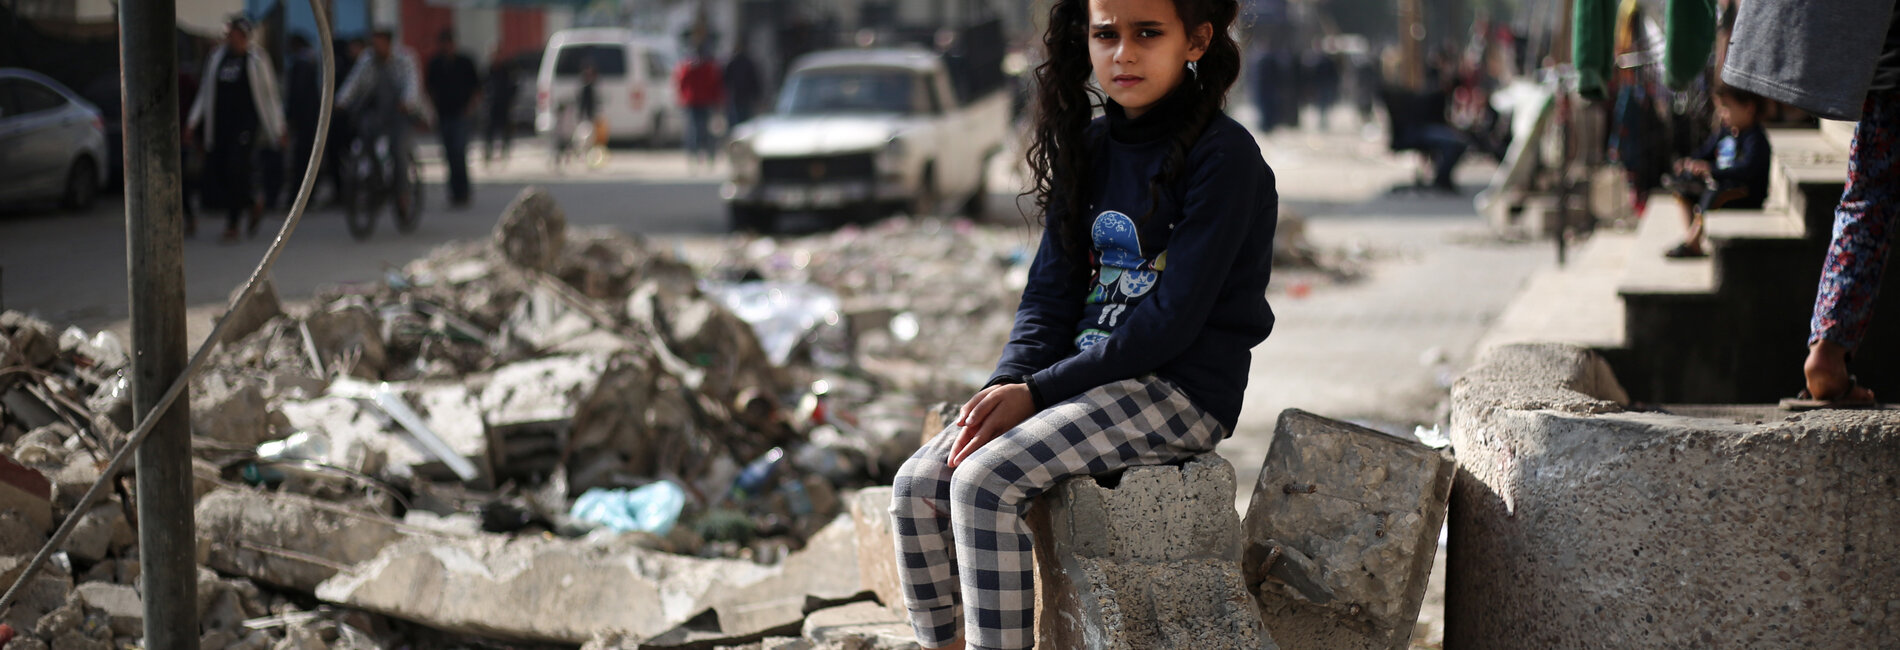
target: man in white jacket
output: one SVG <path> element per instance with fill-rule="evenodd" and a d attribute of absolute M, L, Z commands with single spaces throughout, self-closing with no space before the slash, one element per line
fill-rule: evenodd
<path fill-rule="evenodd" d="M 239 239 L 239 216 L 249 207 L 248 233 L 255 236 L 262 214 L 262 201 L 254 192 L 252 177 L 258 146 L 270 141 L 281 147 L 286 143 L 285 117 L 268 55 L 250 44 L 251 23 L 240 16 L 227 21 L 226 42 L 210 55 L 196 99 L 190 109 L 185 135 L 188 142 L 196 136 L 207 153 L 205 172 L 210 197 L 220 198 L 227 211 L 227 225 L 221 241 L 232 244 Z M 195 232 L 195 223 L 187 221 L 187 234 Z"/>

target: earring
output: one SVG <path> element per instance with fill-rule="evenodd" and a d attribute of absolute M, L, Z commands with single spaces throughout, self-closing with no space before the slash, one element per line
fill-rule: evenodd
<path fill-rule="evenodd" d="M 1190 61 L 1186 65 L 1190 78 L 1198 80 L 1198 62 Z"/>

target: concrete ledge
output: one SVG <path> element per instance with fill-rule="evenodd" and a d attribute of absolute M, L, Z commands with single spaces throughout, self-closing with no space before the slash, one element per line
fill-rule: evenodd
<path fill-rule="evenodd" d="M 1649 212 L 1638 226 L 1636 240 L 1631 247 L 1624 274 L 1618 281 L 1618 293 L 1627 299 L 1633 296 L 1677 296 L 1710 294 L 1716 289 L 1716 282 L 1713 263 L 1709 258 L 1689 259 L 1668 259 L 1662 254 L 1686 238 L 1687 232 L 1681 207 L 1671 199 L 1652 202 Z"/>
<path fill-rule="evenodd" d="M 1805 225 L 1799 218 L 1785 210 L 1755 210 L 1721 209 L 1710 212 L 1706 224 L 1706 236 L 1718 247 L 1725 241 L 1802 239 L 1806 233 Z"/>
<path fill-rule="evenodd" d="M 1900 523 L 1900 413 L 1831 411 L 1743 421 L 1624 411 L 1602 359 L 1584 350 L 1551 344 L 1494 349 L 1454 390 L 1451 436 L 1461 465 L 1451 500 L 1446 646 L 1465 648 L 1731 647 L 1900 647 L 1900 547 L 1891 540 Z"/>

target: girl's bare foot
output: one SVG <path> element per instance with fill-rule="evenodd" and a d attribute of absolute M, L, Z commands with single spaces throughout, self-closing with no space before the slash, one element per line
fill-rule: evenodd
<path fill-rule="evenodd" d="M 960 637 L 949 645 L 942 646 L 939 648 L 929 648 L 925 650 L 964 650 L 965 646 L 964 640 Z"/>
<path fill-rule="evenodd" d="M 1835 401 L 1874 401 L 1874 396 L 1871 391 L 1863 387 L 1856 386 L 1846 367 L 1846 347 L 1826 340 L 1811 345 L 1810 354 L 1804 364 L 1804 374 L 1809 395 L 1816 399 Z"/>

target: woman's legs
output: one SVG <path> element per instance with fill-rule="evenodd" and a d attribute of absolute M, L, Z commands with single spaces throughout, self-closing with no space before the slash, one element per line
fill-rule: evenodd
<path fill-rule="evenodd" d="M 1855 397 L 1843 394 L 1851 385 L 1844 360 L 1866 335 L 1882 273 L 1890 251 L 1896 218 L 1900 213 L 1900 168 L 1893 161 L 1900 136 L 1900 92 L 1869 94 L 1852 142 L 1848 181 L 1837 209 L 1831 244 L 1823 267 L 1811 321 L 1810 356 L 1804 368 L 1810 394 L 1821 399 Z"/>
<path fill-rule="evenodd" d="M 1023 515 L 1035 498 L 1064 478 L 1175 461 L 1211 450 L 1224 434 L 1223 428 L 1172 385 L 1156 379 L 1136 379 L 1105 385 L 1045 410 L 981 448 L 953 471 L 944 465 L 957 428 L 947 428 L 903 466 L 896 481 L 892 508 L 905 601 L 920 643 L 930 648 L 951 645 L 960 626 L 970 648 L 991 649 L 1029 648 L 1033 643 L 1033 547 Z"/>

